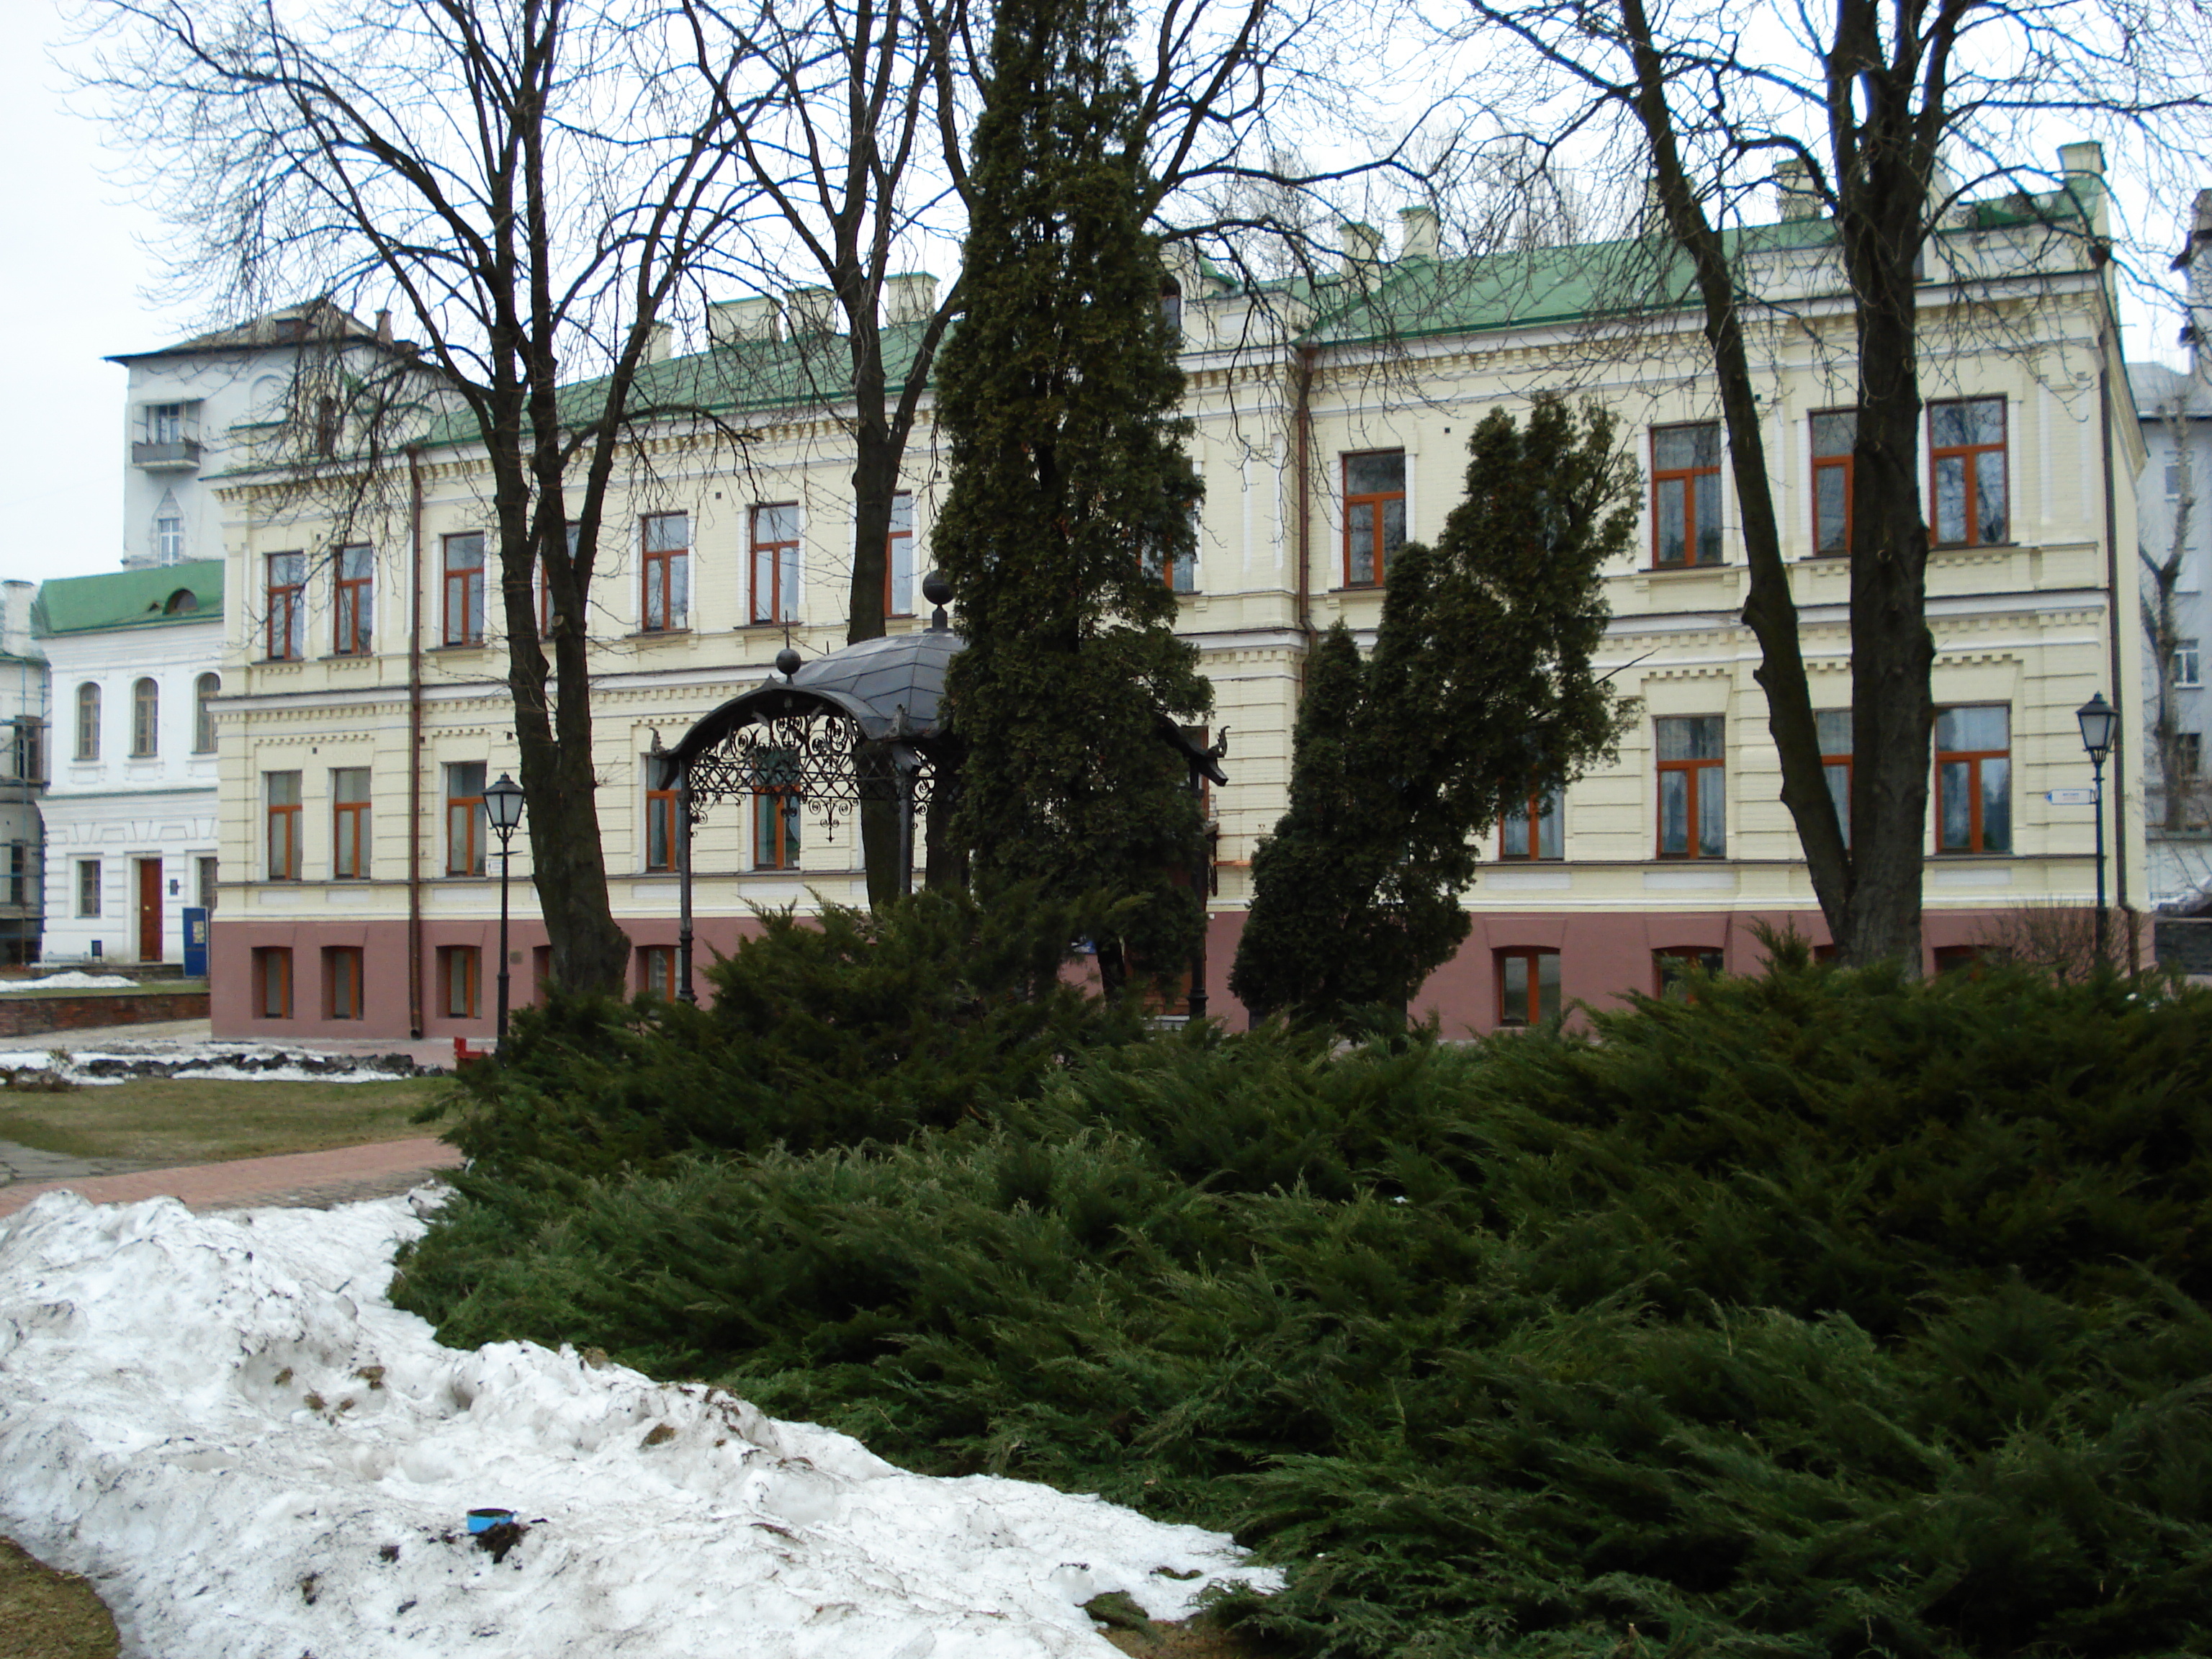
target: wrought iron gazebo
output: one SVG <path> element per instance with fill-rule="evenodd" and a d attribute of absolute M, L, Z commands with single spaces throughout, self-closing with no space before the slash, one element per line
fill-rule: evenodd
<path fill-rule="evenodd" d="M 829 829 L 869 801 L 895 801 L 898 811 L 900 880 L 910 883 L 916 813 L 927 806 L 953 745 L 938 718 L 948 664 L 965 642 L 948 625 L 941 583 L 933 577 L 924 590 L 938 606 L 925 630 L 863 641 L 805 662 L 789 646 L 778 654 L 775 671 L 764 683 L 719 706 L 696 723 L 673 749 L 659 751 L 659 786 L 676 794 L 674 861 L 679 879 L 678 996 L 691 1001 L 693 943 L 692 830 L 713 805 L 769 793 L 783 796 L 792 814 L 804 812 Z"/>
<path fill-rule="evenodd" d="M 714 805 L 772 794 L 830 829 L 868 802 L 893 802 L 898 809 L 898 877 L 902 889 L 911 884 L 916 818 L 957 769 L 959 744 L 939 719 L 947 667 L 966 641 L 950 627 L 945 606 L 951 590 L 933 572 L 922 590 L 935 607 L 927 629 L 844 647 L 809 661 L 787 645 L 769 678 L 702 716 L 672 750 L 656 749 L 657 787 L 675 793 L 674 858 L 680 888 L 677 996 L 694 1001 L 692 830 Z M 1226 783 L 1219 763 L 1226 740 L 1204 749 L 1163 715 L 1159 735 L 1183 755 L 1194 793 L 1204 780 Z M 1193 968 L 1192 1015 L 1205 1012 L 1203 935 Z M 1211 852 L 1201 850 L 1192 874 L 1202 902 L 1210 875 Z"/>

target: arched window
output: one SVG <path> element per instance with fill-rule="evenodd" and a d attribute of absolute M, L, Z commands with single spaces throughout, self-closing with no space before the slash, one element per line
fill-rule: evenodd
<path fill-rule="evenodd" d="M 212 702 L 220 690 L 221 682 L 218 675 L 210 672 L 199 676 L 196 684 L 196 700 L 194 753 L 212 753 L 216 748 L 216 726 Z"/>
<path fill-rule="evenodd" d="M 155 679 L 149 677 L 137 679 L 133 687 L 131 754 L 134 757 L 153 757 L 158 753 L 158 687 Z"/>
<path fill-rule="evenodd" d="M 100 690 L 97 683 L 85 682 L 79 686 L 76 696 L 76 725 L 75 757 L 79 761 L 97 761 L 100 757 Z"/>
<path fill-rule="evenodd" d="M 184 561 L 185 551 L 185 523 L 181 507 L 172 490 L 166 491 L 155 511 L 154 524 L 154 552 L 158 563 L 172 565 Z"/>

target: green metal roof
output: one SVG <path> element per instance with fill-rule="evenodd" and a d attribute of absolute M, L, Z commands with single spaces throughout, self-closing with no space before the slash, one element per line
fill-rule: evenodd
<path fill-rule="evenodd" d="M 1553 324 L 1585 323 L 1692 307 L 1697 295 L 1690 263 L 1669 238 L 1652 235 L 1455 259 L 1401 260 L 1380 264 L 1366 289 L 1347 276 L 1291 280 L 1238 291 L 1206 267 L 1207 300 L 1273 293 L 1307 313 L 1304 341 L 1318 344 L 1355 344 Z M 629 404 L 631 421 L 643 425 L 696 416 L 703 422 L 789 410 L 795 414 L 836 407 L 851 397 L 851 358 L 843 337 L 825 332 L 725 342 L 704 351 L 640 367 Z M 1948 240 L 2039 223 L 2083 238 L 2101 180 L 2084 178 L 2045 195 L 2015 194 L 1971 206 L 1936 234 Z M 1831 246 L 1837 234 L 1832 220 L 1812 216 L 1723 231 L 1731 257 L 1770 256 Z M 926 325 L 918 322 L 884 325 L 882 337 L 887 392 L 896 398 L 911 368 Z M 483 441 L 472 415 L 463 410 L 432 421 L 419 441 L 429 447 L 471 447 Z M 566 385 L 558 394 L 564 417 L 588 421 L 599 413 L 605 380 L 596 378 Z M 2078 268 L 2091 268 L 2085 237 Z"/>
<path fill-rule="evenodd" d="M 222 617 L 225 562 L 216 559 L 120 571 L 100 575 L 51 580 L 43 584 L 32 613 L 34 632 L 42 636 L 216 621 Z"/>
<path fill-rule="evenodd" d="M 1327 343 L 1395 340 L 1550 324 L 1586 323 L 1695 307 L 1697 294 L 1691 262 L 1670 237 L 1624 239 L 1454 260 L 1396 262 L 1378 267 L 1372 290 L 1364 293 L 1345 277 L 1326 279 L 1303 294 L 1316 312 L 1308 338 Z M 2087 236 L 2092 216 L 2082 200 L 2099 183 L 2087 179 L 2045 196 L 2013 195 L 1970 206 L 1936 236 L 1957 246 L 1988 232 L 2043 225 L 2077 243 L 2071 269 L 2087 270 L 2094 266 Z M 1724 229 L 1722 239 L 1732 261 L 1783 256 L 1833 246 L 1838 232 L 1832 220 L 1817 216 Z M 1755 304 L 1762 297 L 1757 287 L 1746 286 L 1743 295 Z M 2047 275 L 2066 267 L 2044 261 L 2038 268 Z M 1960 261 L 1971 271 L 1977 262 L 1969 252 Z"/>

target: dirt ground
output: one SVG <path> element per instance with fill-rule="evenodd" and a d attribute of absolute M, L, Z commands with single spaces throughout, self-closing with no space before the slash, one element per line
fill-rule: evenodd
<path fill-rule="evenodd" d="M 1185 1624 L 1152 1624 L 1148 1633 L 1133 1629 L 1106 1629 L 1103 1632 L 1109 1643 L 1134 1659 L 1280 1659 L 1281 1650 L 1256 1644 L 1251 1639 L 1218 1627 L 1203 1613 Z"/>
<path fill-rule="evenodd" d="M 116 1659 L 120 1644 L 113 1620 L 85 1579 L 51 1570 L 9 1540 L 0 1537 L 0 1659 Z"/>

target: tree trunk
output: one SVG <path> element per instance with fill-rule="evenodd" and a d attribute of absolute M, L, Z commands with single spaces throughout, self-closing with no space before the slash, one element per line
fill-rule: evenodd
<path fill-rule="evenodd" d="M 1832 937 L 1841 944 L 1850 933 L 1856 860 L 1845 841 L 1827 785 L 1802 655 L 1798 617 L 1782 549 L 1735 276 L 1726 246 L 1696 203 L 1665 100 L 1665 82 L 1641 0 L 1625 0 L 1638 80 L 1637 112 L 1650 146 L 1668 235 L 1691 258 L 1713 355 L 1746 547 L 1748 585 L 1742 619 L 1759 643 L 1761 661 L 1754 674 L 1765 694 L 1782 775 L 1782 798 L 1795 821 L 1813 885 Z"/>
<path fill-rule="evenodd" d="M 1845 961 L 1861 964 L 1894 959 L 1913 975 L 1920 971 L 1922 890 L 1927 840 L 1935 641 L 1925 620 L 1925 578 L 1929 544 L 1919 474 L 1923 405 L 1917 378 L 1917 255 L 1926 234 L 1925 205 L 1933 153 L 1901 115 L 1877 116 L 1854 138 L 1851 155 L 1838 157 L 1838 243 L 1855 299 L 1859 384 L 1852 479 L 1850 605 L 1853 726 L 1851 892 L 1845 927 L 1836 937 Z M 1878 111 L 1905 111 L 1916 78 L 1910 58 L 1900 70 L 1877 66 L 1865 73 L 1883 84 Z"/>

